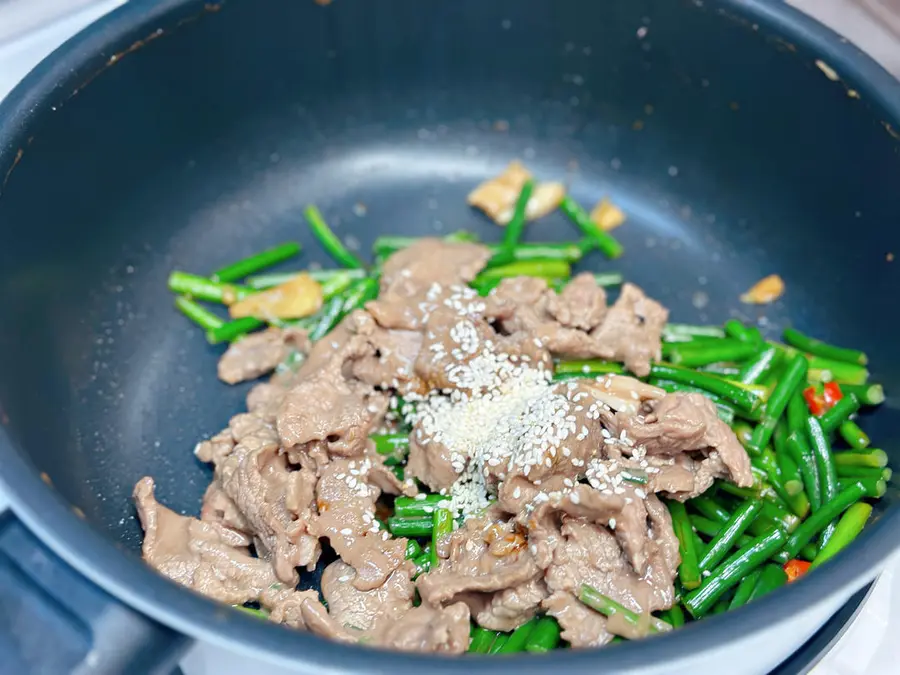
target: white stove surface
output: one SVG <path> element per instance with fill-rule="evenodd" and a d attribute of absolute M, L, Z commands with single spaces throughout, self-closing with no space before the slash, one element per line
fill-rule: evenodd
<path fill-rule="evenodd" d="M 126 0 L 0 0 L 0 100 L 36 64 L 60 44 L 92 21 L 122 4 Z M 897 672 L 900 658 L 900 642 L 894 636 L 900 634 L 900 555 L 882 573 L 875 588 L 853 624 L 835 647 L 813 671 L 814 675 L 891 675 Z M 872 16 L 863 7 L 876 5 L 882 11 L 896 7 L 893 25 L 900 26 L 900 2 L 893 0 L 790 0 L 792 4 L 815 16 L 862 47 L 890 71 L 900 78 L 900 36 L 892 32 L 884 14 Z M 226 653 L 198 643 L 181 663 L 186 675 L 239 675 Z M 0 485 L 0 512 L 7 507 L 8 501 Z M 240 675 L 246 671 L 242 663 Z"/>

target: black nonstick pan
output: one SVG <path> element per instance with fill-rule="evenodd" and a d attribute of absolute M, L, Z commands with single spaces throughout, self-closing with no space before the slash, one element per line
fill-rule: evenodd
<path fill-rule="evenodd" d="M 201 598 L 158 576 L 139 560 L 141 533 L 129 495 L 143 475 L 155 476 L 161 501 L 181 512 L 196 513 L 210 472 L 190 450 L 242 408 L 246 387 L 226 387 L 214 378 L 218 352 L 173 309 L 164 278 L 175 267 L 203 273 L 283 240 L 300 240 L 307 262 L 327 262 L 302 222 L 302 207 L 315 201 L 342 237 L 357 241 L 364 252 L 378 233 L 420 235 L 466 228 L 494 240 L 498 230 L 464 204 L 471 187 L 518 157 L 541 177 L 562 179 L 585 205 L 608 193 L 630 216 L 619 232 L 627 254 L 615 263 L 591 256 L 584 268 L 619 271 L 667 305 L 676 321 L 720 322 L 735 314 L 775 333 L 788 323 L 834 342 L 865 348 L 890 396 L 900 389 L 897 352 L 900 228 L 900 85 L 852 44 L 775 0 L 490 0 L 337 0 L 324 6 L 311 0 L 133 0 L 58 49 L 0 105 L 0 474 L 21 524 L 7 518 L 0 536 L 0 634 L 10 672 L 165 673 L 194 637 L 214 643 L 249 661 L 246 672 L 536 672 L 541 671 L 657 673 L 764 672 L 793 651 L 900 546 L 900 496 L 892 485 L 874 522 L 848 551 L 806 578 L 756 603 L 657 639 L 600 650 L 487 660 L 426 658 L 341 646 L 261 622 Z M 865 424 L 900 465 L 900 415 L 892 397 Z M 740 304 L 739 293 L 770 272 L 788 283 L 783 300 L 761 309 Z M 535 241 L 570 237 L 570 224 L 555 214 L 527 230 Z"/>

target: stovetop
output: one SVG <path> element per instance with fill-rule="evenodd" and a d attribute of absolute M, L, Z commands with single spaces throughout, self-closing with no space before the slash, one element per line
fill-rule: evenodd
<path fill-rule="evenodd" d="M 122 4 L 124 0 L 0 0 L 0 100 L 38 62 L 70 36 L 92 21 Z M 900 633 L 900 555 L 883 572 L 853 623 L 831 651 L 813 670 L 814 675 L 889 675 L 896 672 L 900 649 L 900 642 L 891 637 Z M 789 0 L 792 4 L 814 16 L 856 43 L 894 74 L 900 77 L 900 0 Z M 230 675 L 233 671 L 223 654 L 198 643 L 181 664 L 186 675 Z M 0 485 L 0 512 L 8 503 Z"/>

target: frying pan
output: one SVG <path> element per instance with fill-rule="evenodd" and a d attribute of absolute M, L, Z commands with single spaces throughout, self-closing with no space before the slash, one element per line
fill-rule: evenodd
<path fill-rule="evenodd" d="M 303 225 L 301 208 L 315 201 L 342 237 L 366 250 L 377 233 L 425 235 L 466 227 L 495 240 L 498 230 L 464 205 L 470 187 L 518 156 L 541 177 L 564 179 L 579 202 L 590 205 L 607 193 L 630 215 L 619 234 L 628 252 L 616 262 L 590 257 L 585 268 L 620 271 L 668 306 L 675 321 L 720 322 L 732 315 L 758 322 L 772 334 L 787 324 L 870 353 L 874 379 L 900 391 L 900 360 L 896 359 L 898 264 L 900 202 L 900 85 L 852 45 L 780 2 L 757 0 L 478 1 L 364 0 L 229 0 L 223 4 L 189 0 L 133 0 L 70 41 L 37 67 L 0 107 L 0 404 L 0 470 L 19 522 L 6 518 L 0 538 L 0 605 L 5 663 L 17 672 L 167 672 L 195 637 L 224 647 L 249 672 L 466 672 L 471 670 L 660 673 L 765 672 L 803 642 L 846 598 L 872 578 L 900 541 L 900 496 L 892 485 L 871 525 L 848 551 L 804 580 L 746 607 L 662 637 L 602 650 L 484 660 L 390 654 L 334 644 L 250 618 L 190 593 L 154 573 L 138 558 L 141 534 L 129 497 L 134 482 L 146 474 L 156 478 L 160 500 L 180 512 L 196 513 L 211 472 L 190 453 L 195 441 L 220 429 L 242 406 L 247 387 L 228 387 L 215 380 L 217 349 L 173 310 L 164 277 L 174 267 L 202 273 L 283 240 L 301 240 L 306 262 L 329 264 Z M 897 401 L 891 398 L 864 424 L 899 466 Z M 767 273 L 780 273 L 788 285 L 783 301 L 760 309 L 739 304 L 738 294 Z M 571 226 L 555 214 L 527 230 L 534 240 L 571 238 Z"/>

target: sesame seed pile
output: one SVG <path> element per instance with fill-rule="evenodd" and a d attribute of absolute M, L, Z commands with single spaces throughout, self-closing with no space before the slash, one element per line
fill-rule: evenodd
<path fill-rule="evenodd" d="M 430 348 L 436 358 L 448 362 L 445 373 L 452 386 L 422 397 L 406 420 L 415 426 L 417 443 L 442 443 L 449 451 L 450 463 L 459 478 L 447 492 L 453 512 L 470 517 L 490 504 L 491 487 L 485 476 L 502 479 L 513 473 L 527 477 L 537 465 L 552 469 L 558 456 L 569 457 L 571 450 L 566 444 L 586 439 L 590 432 L 584 424 L 579 425 L 576 412 L 585 411 L 588 420 L 600 420 L 600 407 L 608 408 L 572 383 L 561 385 L 552 382 L 552 373 L 541 363 L 532 363 L 527 355 L 511 355 L 500 350 L 492 339 L 481 339 L 475 324 L 478 314 L 483 311 L 483 303 L 471 297 L 471 290 L 450 294 L 442 304 L 455 310 L 460 319 L 448 333 L 447 340 L 433 342 Z M 627 439 L 612 438 L 604 428 L 605 442 L 627 444 Z M 584 460 L 572 457 L 572 465 L 585 467 Z"/>

